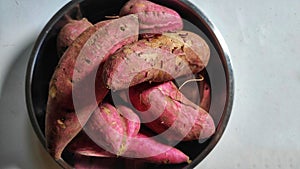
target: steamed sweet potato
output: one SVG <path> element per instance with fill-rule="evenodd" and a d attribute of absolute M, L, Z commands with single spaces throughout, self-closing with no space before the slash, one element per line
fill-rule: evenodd
<path fill-rule="evenodd" d="M 66 49 L 73 43 L 78 36 L 88 28 L 92 26 L 93 24 L 89 22 L 86 18 L 83 18 L 79 20 L 74 20 L 70 18 L 68 18 L 68 22 L 67 24 L 63 26 L 58 35 L 57 40 L 57 45 L 58 55 L 61 56 Z"/>
<path fill-rule="evenodd" d="M 146 122 L 145 125 L 155 132 L 160 134 L 165 138 L 170 141 L 175 140 L 182 141 L 180 140 L 187 141 L 191 140 L 204 139 L 210 137 L 214 133 L 215 129 L 214 121 L 213 120 L 209 113 L 208 113 L 203 109 L 184 97 L 184 96 L 173 83 L 174 82 L 170 81 L 162 84 L 149 86 L 151 85 L 144 83 L 144 84 L 132 87 L 129 91 L 129 98 L 132 104 L 136 109 L 142 121 Z"/>
<path fill-rule="evenodd" d="M 183 22 L 179 14 L 175 11 L 171 9 L 149 1 L 145 0 L 130 0 L 123 6 L 119 14 L 121 16 L 127 15 L 130 14 L 137 14 L 139 19 L 140 27 L 140 33 L 154 33 L 154 34 L 166 32 L 171 32 L 182 30 L 183 26 Z"/>
<path fill-rule="evenodd" d="M 121 106 L 121 108 L 117 109 L 113 106 L 107 103 L 104 103 L 100 105 L 99 109 L 94 112 L 84 127 L 84 131 L 94 142 L 102 148 L 111 153 L 119 156 L 123 154 L 127 149 L 129 142 L 130 138 L 135 136 L 138 132 L 140 128 L 139 118 L 131 109 Z M 131 120 L 123 117 L 120 112 L 120 111 L 127 116 L 131 116 Z"/>
<path fill-rule="evenodd" d="M 91 114 L 97 107 L 99 102 L 101 102 L 108 92 L 101 78 L 102 71 L 101 66 L 104 60 L 122 46 L 137 40 L 138 28 L 138 21 L 136 16 L 132 15 L 128 15 L 112 21 L 103 25 L 101 24 L 97 24 L 89 28 L 78 37 L 67 50 L 61 58 L 49 84 L 49 93 L 46 114 L 46 126 L 45 133 L 48 150 L 55 159 L 59 159 L 63 150 L 66 146 L 79 132 L 85 124 Z M 74 108 L 73 101 L 77 101 L 76 111 Z"/>
<path fill-rule="evenodd" d="M 143 39 L 125 46 L 106 61 L 104 65 L 103 74 L 104 82 L 109 89 L 116 90 L 124 89 L 146 81 L 157 82 L 167 81 L 184 75 L 189 75 L 200 72 L 208 63 L 210 55 L 210 51 L 208 45 L 201 37 L 194 33 L 186 31 L 181 31 L 176 33 L 165 33 L 160 36 L 156 36 L 149 39 Z"/>

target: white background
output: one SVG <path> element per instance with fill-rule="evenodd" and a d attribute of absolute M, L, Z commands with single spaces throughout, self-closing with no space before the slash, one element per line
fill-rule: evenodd
<path fill-rule="evenodd" d="M 229 123 L 223 136 L 215 148 L 196 168 L 201 169 L 278 169 L 300 169 L 300 98 L 300 11 L 300 0 L 253 0 L 249 1 L 231 0 L 192 0 L 215 24 L 223 35 L 232 55 L 232 63 L 234 67 L 235 81 L 235 99 L 232 113 Z M 0 117 L 0 169 L 54 169 L 59 167 L 50 157 L 42 147 L 32 129 L 25 104 L 25 73 L 30 51 L 35 40 L 43 27 L 59 8 L 68 2 L 67 0 L 0 0 Z"/>

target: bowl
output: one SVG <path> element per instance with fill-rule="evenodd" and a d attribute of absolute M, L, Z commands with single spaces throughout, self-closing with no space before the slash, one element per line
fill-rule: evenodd
<path fill-rule="evenodd" d="M 181 15 L 184 20 L 184 28 L 199 34 L 205 39 L 209 46 L 211 51 L 211 57 L 205 71 L 211 87 L 211 102 L 209 112 L 213 118 L 216 126 L 216 130 L 215 134 L 203 143 L 199 143 L 198 141 L 190 142 L 178 145 L 185 153 L 189 155 L 192 161 L 190 164 L 171 165 L 165 166 L 154 166 L 157 168 L 172 168 L 176 169 L 183 168 L 193 168 L 203 160 L 211 151 L 216 145 L 220 139 L 227 125 L 231 112 L 233 102 L 234 90 L 234 80 L 229 51 L 225 42 L 221 34 L 213 23 L 203 12 L 190 2 L 186 0 L 162 0 L 164 1 L 153 0 L 153 2 L 166 6 L 175 10 Z M 78 8 L 81 12 L 81 14 L 93 23 L 103 20 L 107 16 L 115 15 L 127 0 L 75 0 L 68 3 L 56 13 L 46 25 L 39 36 L 32 51 L 27 70 L 26 79 L 26 100 L 28 112 L 32 125 L 41 143 L 45 146 L 45 115 L 48 93 L 49 82 L 59 60 L 56 50 L 56 38 L 59 31 L 66 22 L 63 15 L 74 15 L 78 14 Z M 64 168 L 72 168 L 72 158 L 69 153 L 64 153 L 61 160 L 56 162 Z"/>

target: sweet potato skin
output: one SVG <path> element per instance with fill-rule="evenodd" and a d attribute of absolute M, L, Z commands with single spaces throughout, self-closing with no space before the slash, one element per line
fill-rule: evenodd
<path fill-rule="evenodd" d="M 140 121 L 138 116 L 130 109 L 126 107 L 121 105 L 116 108 L 106 103 L 100 106 L 100 115 L 93 114 L 87 123 L 84 129 L 89 135 L 82 131 L 71 141 L 67 147 L 68 151 L 73 153 L 87 156 L 102 157 L 117 157 L 117 154 L 121 156 L 120 149 L 120 145 L 123 144 L 123 150 L 121 151 L 126 151 L 130 138 L 135 137 L 138 133 L 140 129 Z M 117 148 L 114 149 L 110 148 L 104 149 L 108 143 Z M 120 141 L 117 137 L 121 137 L 126 139 Z M 104 140 L 102 139 L 108 137 L 111 137 Z M 104 141 L 99 143 L 97 140 Z M 94 141 L 90 138 L 91 137 L 96 140 Z M 105 144 L 102 149 L 101 145 Z M 101 127 L 101 131 L 97 130 Z M 111 125 L 110 128 L 106 125 Z M 101 109 L 106 111 L 104 113 Z M 102 117 L 106 115 L 106 118 Z M 110 152 L 107 150 L 111 150 Z M 105 122 L 102 121 L 105 120 Z"/>
<path fill-rule="evenodd" d="M 181 141 L 181 140 L 186 141 L 201 139 L 205 139 L 209 137 L 214 133 L 215 129 L 214 122 L 212 118 L 205 110 L 198 106 L 193 103 L 184 96 L 171 81 L 161 84 L 153 86 L 145 85 L 141 86 L 141 85 L 133 87 L 129 90 L 129 98 L 132 104 L 138 111 L 141 121 L 146 121 L 145 125 L 155 132 L 160 134 L 168 140 L 172 141 L 176 140 Z"/>
<path fill-rule="evenodd" d="M 173 164 L 186 163 L 190 162 L 189 157 L 179 150 L 173 147 L 160 143 L 156 141 L 152 138 L 146 136 L 146 135 L 140 133 L 134 138 L 132 138 L 131 143 L 128 148 L 126 152 L 122 156 L 133 158 L 143 158 L 141 159 L 147 162 L 159 164 Z"/>
<path fill-rule="evenodd" d="M 126 135 L 129 140 L 131 137 L 135 137 L 138 133 L 140 129 L 141 125 L 139 117 L 133 111 L 133 110 L 125 106 L 121 105 L 117 105 L 116 110 L 117 108 L 118 113 L 121 114 L 122 117 L 124 121 L 126 130 Z"/>
<path fill-rule="evenodd" d="M 128 158 L 140 160 L 141 162 L 145 162 L 159 164 L 176 164 L 190 162 L 189 157 L 185 154 L 179 150 L 175 148 L 168 145 L 163 144 L 150 137 L 149 137 L 139 132 L 136 136 L 128 138 L 129 143 L 128 147 L 121 156 L 116 156 L 115 154 L 111 154 L 100 147 L 94 142 L 89 139 L 87 135 L 81 135 L 71 142 L 72 144 L 68 146 L 70 151 L 76 154 L 94 157 L 102 157 L 106 158 L 115 157 L 115 158 L 120 157 Z M 76 143 L 77 140 L 80 143 Z"/>
<path fill-rule="evenodd" d="M 115 154 L 113 154 L 105 150 L 98 145 L 92 140 L 89 137 L 84 131 L 81 131 L 68 145 L 66 148 L 69 152 L 76 154 L 85 156 L 100 157 L 104 158 L 105 157 L 116 157 Z"/>
<path fill-rule="evenodd" d="M 179 150 L 170 146 L 161 143 L 152 138 L 145 135 L 146 134 L 139 133 L 140 124 L 138 116 L 125 106 L 121 106 L 117 109 L 107 103 L 103 103 L 100 107 L 100 111 L 93 114 L 84 128 L 84 131 L 77 135 L 67 147 L 70 152 L 81 155 L 106 158 L 113 157 L 120 157 L 137 159 L 146 162 L 160 164 L 175 164 L 189 162 L 189 157 Z M 115 145 L 115 150 L 110 148 Z M 123 117 L 118 111 L 122 111 Z M 125 118 L 125 116 L 130 118 L 131 120 Z M 104 145 L 104 147 L 100 146 Z"/>
<path fill-rule="evenodd" d="M 210 108 L 211 100 L 211 89 L 208 83 L 207 82 L 203 82 L 202 97 L 200 103 L 200 107 L 207 111 L 208 112 Z"/>
<path fill-rule="evenodd" d="M 97 144 L 104 149 L 118 156 L 123 154 L 127 149 L 129 143 L 129 139 L 137 134 L 140 128 L 140 124 L 138 116 L 129 109 L 123 106 L 118 109 L 111 105 L 107 103 L 102 103 L 98 110 L 100 111 L 96 110 L 85 125 L 84 130 L 91 139 Z M 135 122 L 129 120 L 125 118 L 121 115 L 120 110 L 125 114 L 132 117 Z"/>
<path fill-rule="evenodd" d="M 56 159 L 60 159 L 62 151 L 66 146 L 79 132 L 85 124 L 91 114 L 97 107 L 97 103 L 101 102 L 108 92 L 100 76 L 102 76 L 101 63 L 112 53 L 127 43 L 130 43 L 137 40 L 138 28 L 138 22 L 136 16 L 130 15 L 131 16 L 126 16 L 114 21 L 114 24 L 109 23 L 104 26 L 100 24 L 90 27 L 79 36 L 66 51 L 60 60 L 58 65 L 53 75 L 49 85 L 49 91 L 46 114 L 46 127 L 45 131 L 46 139 L 46 144 L 51 155 Z M 73 96 L 74 90 L 77 95 L 76 99 L 82 101 L 81 106 L 75 112 L 73 102 Z M 89 87 L 93 81 L 85 80 L 86 78 L 96 80 L 95 85 L 95 91 L 91 91 Z M 107 41 L 113 37 L 109 34 L 116 34 L 115 39 L 111 41 Z M 104 53 L 103 50 L 99 50 L 99 43 L 102 48 L 106 48 Z M 88 99 L 91 95 L 95 95 L 95 98 Z M 124 29 L 122 28 L 126 25 L 128 26 Z M 99 66 L 100 64 L 100 70 L 97 72 Z M 97 71 L 96 75 L 92 74 Z M 101 52 L 98 56 L 97 52 Z"/>
<path fill-rule="evenodd" d="M 59 63 L 55 71 L 50 83 L 50 91 L 49 95 L 59 103 L 63 107 L 70 109 L 74 108 L 72 96 L 72 89 L 75 82 L 81 81 L 94 71 L 99 67 L 101 67 L 100 63 L 104 62 L 109 56 L 124 45 L 132 42 L 137 40 L 138 32 L 138 22 L 136 16 L 130 15 L 131 16 L 126 16 L 117 20 L 110 21 L 104 21 L 99 24 L 94 25 L 96 26 L 91 27 L 80 36 L 64 54 Z M 82 101 L 86 100 L 87 96 L 85 92 L 82 92 Z"/>
<path fill-rule="evenodd" d="M 119 15 L 122 16 L 130 14 L 134 14 L 138 15 L 140 26 L 140 33 L 142 34 L 147 33 L 156 34 L 166 32 L 172 32 L 182 30 L 183 26 L 183 22 L 179 14 L 175 11 L 171 9 L 152 2 L 151 1 L 143 0 L 130 0 L 124 5 L 120 11 Z"/>
<path fill-rule="evenodd" d="M 113 90 L 125 89 L 129 87 L 146 81 L 155 82 L 161 82 L 166 81 L 185 75 L 189 75 L 200 72 L 208 63 L 210 52 L 208 45 L 201 37 L 194 33 L 186 31 L 182 31 L 174 33 L 164 33 L 163 35 L 154 37 L 149 39 L 143 39 L 131 44 L 125 46 L 105 62 L 103 72 L 104 81 L 107 87 Z"/>
<path fill-rule="evenodd" d="M 66 49 L 74 42 L 76 38 L 88 28 L 94 25 L 85 18 L 83 18 L 79 20 L 70 20 L 68 21 L 70 22 L 63 26 L 58 35 L 57 40 L 57 47 L 58 55 L 61 56 Z"/>

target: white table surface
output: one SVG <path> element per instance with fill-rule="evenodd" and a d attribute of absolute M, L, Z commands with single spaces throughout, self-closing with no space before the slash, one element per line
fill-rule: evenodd
<path fill-rule="evenodd" d="M 231 117 L 225 132 L 220 141 L 213 150 L 196 168 L 201 169 L 300 169 L 300 163 L 300 84 L 300 0 L 253 0 L 249 1 L 231 0 L 192 0 L 215 24 L 223 35 L 230 49 L 235 77 L 235 99 Z M 58 9 L 68 2 L 67 0 L 0 0 L 0 121 L 0 169 L 51 169 L 60 168 L 45 151 L 34 133 L 28 117 L 25 102 L 25 73 L 31 48 L 42 28 Z"/>

